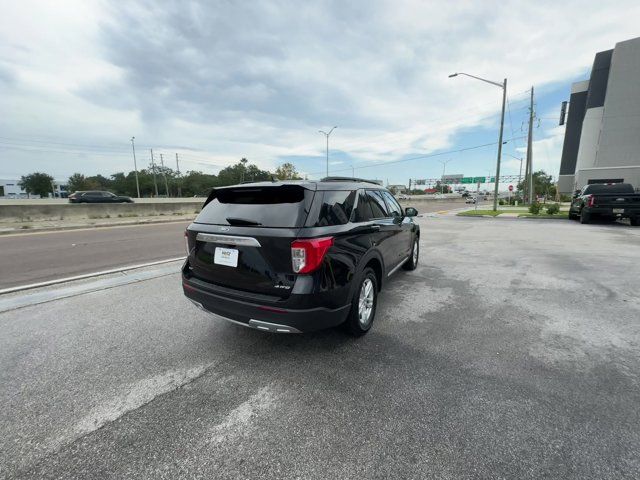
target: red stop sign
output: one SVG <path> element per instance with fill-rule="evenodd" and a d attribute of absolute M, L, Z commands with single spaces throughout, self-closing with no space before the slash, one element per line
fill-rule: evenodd
<path fill-rule="evenodd" d="M 509 185 L 508 189 L 509 191 L 513 191 L 514 188 L 513 185 Z"/>

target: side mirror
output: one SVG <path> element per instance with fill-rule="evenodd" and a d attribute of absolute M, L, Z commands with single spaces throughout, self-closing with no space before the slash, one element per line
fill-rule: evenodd
<path fill-rule="evenodd" d="M 418 210 L 412 207 L 407 207 L 405 210 L 405 216 L 410 217 L 414 217 L 418 215 Z"/>

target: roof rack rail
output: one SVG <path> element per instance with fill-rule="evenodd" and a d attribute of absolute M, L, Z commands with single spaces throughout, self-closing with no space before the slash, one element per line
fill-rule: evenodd
<path fill-rule="evenodd" d="M 325 177 L 320 180 L 322 182 L 362 182 L 374 184 L 379 186 L 383 186 L 382 185 L 381 181 L 372 180 L 360 178 L 352 177 L 347 177 L 331 176 L 329 177 Z"/>

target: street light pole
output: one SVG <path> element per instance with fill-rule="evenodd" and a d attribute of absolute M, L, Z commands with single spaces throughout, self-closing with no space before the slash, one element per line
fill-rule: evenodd
<path fill-rule="evenodd" d="M 441 181 L 441 194 L 443 194 L 443 189 L 445 172 L 446 166 L 452 159 L 447 159 L 449 160 L 440 160 L 439 162 L 443 164 L 443 169 Z"/>
<path fill-rule="evenodd" d="M 135 147 L 134 140 L 135 142 L 135 137 L 132 137 L 131 140 L 133 153 L 134 165 L 136 184 L 137 194 L 137 198 L 140 198 L 140 192 L 138 176 L 137 164 L 136 160 Z"/>
<path fill-rule="evenodd" d="M 328 133 L 322 130 L 319 130 L 319 133 L 322 133 L 326 138 L 326 175 L 328 178 L 329 174 L 329 137 L 330 135 L 337 126 L 334 126 Z"/>
<path fill-rule="evenodd" d="M 520 164 L 518 185 L 522 182 L 522 169 L 524 157 L 517 157 L 513 155 L 507 153 L 504 155 L 507 155 L 514 159 L 519 160 Z"/>
<path fill-rule="evenodd" d="M 503 89 L 502 107 L 501 114 L 501 119 L 499 135 L 497 159 L 494 193 L 493 206 L 493 211 L 497 211 L 499 188 L 499 183 L 503 137 L 504 121 L 506 102 L 507 81 L 506 77 L 502 83 L 496 82 L 472 75 L 465 73 L 459 72 L 449 75 L 449 78 L 455 77 L 459 75 L 464 75 L 499 87 Z"/>

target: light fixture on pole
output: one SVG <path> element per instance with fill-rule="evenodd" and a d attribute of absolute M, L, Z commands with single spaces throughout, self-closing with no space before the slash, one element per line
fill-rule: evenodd
<path fill-rule="evenodd" d="M 329 174 L 329 137 L 333 130 L 337 128 L 337 126 L 334 126 L 328 133 L 322 130 L 319 130 L 319 133 L 322 133 L 326 138 L 326 175 L 328 178 Z"/>
<path fill-rule="evenodd" d="M 507 79 L 505 78 L 502 83 L 496 82 L 462 72 L 459 72 L 449 75 L 449 78 L 455 77 L 459 75 L 462 75 L 500 87 L 503 91 L 502 106 L 500 127 L 498 145 L 497 161 L 494 192 L 493 207 L 493 211 L 497 211 L 499 188 L 499 182 L 501 161 L 501 157 L 503 141 L 503 133 L 505 112 L 507 84 Z"/>
<path fill-rule="evenodd" d="M 140 192 L 138 176 L 137 164 L 136 160 L 135 147 L 134 140 L 135 142 L 135 137 L 131 137 L 132 148 L 133 152 L 134 167 L 136 184 L 137 194 L 137 198 L 140 198 Z"/>
<path fill-rule="evenodd" d="M 524 158 L 522 157 L 517 157 L 513 155 L 506 153 L 504 154 L 520 161 L 520 165 L 518 185 L 522 182 L 522 178 L 521 180 L 522 174 L 522 166 Z"/>

